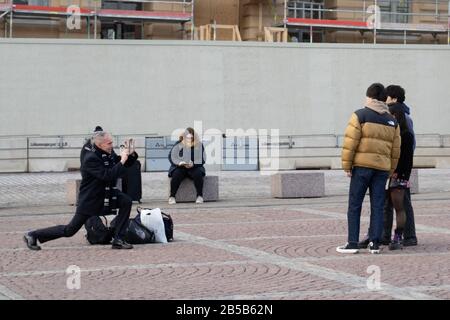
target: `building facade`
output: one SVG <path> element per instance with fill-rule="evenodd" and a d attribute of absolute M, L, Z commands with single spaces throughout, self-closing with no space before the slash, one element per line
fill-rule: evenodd
<path fill-rule="evenodd" d="M 446 0 L 224 0 L 169 0 L 165 1 L 137 0 L 0 0 L 0 37 L 27 38 L 84 38 L 107 39 L 153 39 L 184 40 L 198 39 L 218 40 L 267 41 L 268 28 L 282 28 L 288 31 L 288 36 L 281 41 L 298 42 L 363 43 L 449 44 L 449 20 L 448 11 L 450 1 Z M 79 7 L 79 22 L 76 24 L 74 12 L 69 6 Z"/>

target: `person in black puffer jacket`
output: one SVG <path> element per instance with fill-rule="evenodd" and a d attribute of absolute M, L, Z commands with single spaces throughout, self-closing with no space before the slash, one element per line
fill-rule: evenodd
<path fill-rule="evenodd" d="M 389 102 L 388 103 L 390 110 L 398 109 L 403 112 L 404 112 L 409 131 L 415 137 L 413 121 L 410 115 L 410 108 L 405 103 L 405 91 L 400 85 L 391 85 L 386 88 Z M 410 189 L 406 189 L 405 192 L 404 205 L 406 216 L 406 220 L 403 238 L 402 246 L 414 246 L 418 244 L 415 228 L 414 210 L 412 206 Z M 384 210 L 384 217 L 383 244 L 390 244 L 391 240 L 392 227 L 393 223 L 393 205 L 390 197 L 388 193 Z M 414 151 L 416 147 L 416 142 L 414 138 Z"/>
<path fill-rule="evenodd" d="M 408 125 L 407 116 L 399 104 L 394 104 L 390 106 L 390 111 L 398 121 L 401 132 L 401 148 L 399 161 L 396 169 L 389 183 L 389 195 L 396 212 L 396 227 L 394 237 L 389 246 L 390 250 L 400 249 L 402 244 L 402 239 L 406 222 L 406 215 L 404 203 L 405 193 L 410 187 L 409 181 L 413 165 L 413 161 L 415 142 L 415 137 Z"/>

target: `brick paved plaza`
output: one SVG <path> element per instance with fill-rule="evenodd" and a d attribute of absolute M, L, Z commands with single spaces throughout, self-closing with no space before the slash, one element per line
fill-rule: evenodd
<path fill-rule="evenodd" d="M 17 174 L 0 174 L 0 299 L 287 299 L 450 299 L 450 170 L 419 169 L 420 193 L 413 196 L 419 245 L 392 252 L 385 247 L 380 255 L 371 255 L 364 250 L 357 255 L 342 255 L 335 251 L 336 246 L 345 244 L 347 229 L 346 215 L 348 180 L 342 171 L 326 171 L 326 197 L 313 199 L 270 199 L 270 177 L 254 172 L 234 172 L 220 173 L 220 201 L 201 205 L 181 204 L 169 207 L 166 203 L 167 179 L 164 173 L 143 173 L 144 206 L 161 208 L 172 215 L 175 225 L 175 242 L 168 244 L 136 245 L 132 251 L 111 250 L 109 246 L 89 246 L 84 237 L 84 229 L 72 238 L 62 239 L 43 244 L 41 251 L 28 251 L 22 239 L 23 233 L 32 229 L 67 223 L 74 212 L 74 207 L 65 205 L 65 193 L 64 184 L 67 179 L 79 177 L 79 173 Z M 68 290 L 66 269 L 73 264 L 81 267 L 81 289 Z M 380 290 L 367 288 L 370 266 L 379 266 L 381 283 Z M 361 236 L 368 228 L 369 207 L 367 200 L 364 205 L 361 232 Z"/>

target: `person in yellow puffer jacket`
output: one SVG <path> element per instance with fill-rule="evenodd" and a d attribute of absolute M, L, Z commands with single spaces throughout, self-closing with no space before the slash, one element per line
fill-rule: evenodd
<path fill-rule="evenodd" d="M 363 200 L 368 188 L 370 193 L 371 212 L 369 234 L 369 249 L 371 253 L 379 253 L 379 248 L 383 227 L 383 210 L 385 198 L 385 187 L 387 180 L 396 168 L 400 153 L 400 129 L 396 120 L 390 113 L 385 101 L 387 97 L 384 86 L 377 82 L 368 88 L 366 93 L 367 97 L 365 107 L 356 111 L 352 115 L 346 128 L 342 152 L 342 166 L 344 170 L 351 179 L 349 192 L 348 219 L 348 243 L 344 246 L 337 247 L 337 251 L 341 253 L 358 253 L 358 246 L 360 227 L 360 219 Z"/>

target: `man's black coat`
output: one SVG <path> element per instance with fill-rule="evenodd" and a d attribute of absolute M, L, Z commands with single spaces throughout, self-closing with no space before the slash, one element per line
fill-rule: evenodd
<path fill-rule="evenodd" d="M 115 209 L 114 203 L 117 198 L 117 179 L 125 174 L 125 168 L 133 164 L 138 157 L 137 153 L 131 154 L 125 164 L 125 166 L 121 164 L 119 156 L 113 152 L 111 155 L 93 146 L 92 151 L 87 151 L 84 156 L 81 165 L 81 170 L 82 180 L 80 186 L 78 204 L 76 213 L 89 216 L 109 214 L 111 209 Z"/>

